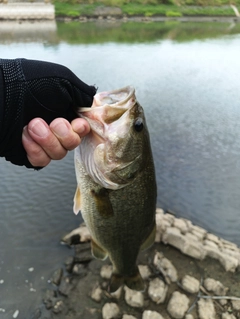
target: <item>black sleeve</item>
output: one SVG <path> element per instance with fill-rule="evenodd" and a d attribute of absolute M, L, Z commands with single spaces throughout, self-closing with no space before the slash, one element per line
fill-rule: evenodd
<path fill-rule="evenodd" d="M 22 59 L 10 60 L 0 59 L 0 156 L 17 165 L 24 165 L 29 168 L 33 168 L 29 162 L 22 144 L 22 133 L 23 127 L 29 123 L 34 117 L 40 117 L 50 124 L 56 117 L 62 117 L 70 121 L 77 117 L 77 112 L 78 107 L 90 107 L 97 89 L 93 86 L 89 86 L 83 82 L 73 73 L 67 68 L 61 65 L 47 62 Z"/>

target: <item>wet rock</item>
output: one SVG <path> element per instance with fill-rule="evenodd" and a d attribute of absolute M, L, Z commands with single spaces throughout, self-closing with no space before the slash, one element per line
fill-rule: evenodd
<path fill-rule="evenodd" d="M 125 299 L 126 303 L 132 307 L 136 307 L 139 308 L 143 307 L 144 303 L 144 297 L 142 292 L 132 290 L 125 286 L 124 288 L 125 292 Z"/>
<path fill-rule="evenodd" d="M 125 314 L 124 314 L 122 318 L 123 319 L 137 319 L 137 318 L 131 315 Z"/>
<path fill-rule="evenodd" d="M 112 265 L 103 265 L 100 271 L 100 274 L 102 278 L 106 279 L 110 279 L 112 274 Z"/>
<path fill-rule="evenodd" d="M 163 317 L 158 312 L 149 310 L 146 310 L 143 312 L 142 319 L 163 319 Z"/>
<path fill-rule="evenodd" d="M 75 275 L 79 276 L 81 278 L 87 275 L 87 270 L 84 266 L 83 264 L 75 264 L 72 270 L 72 273 Z"/>
<path fill-rule="evenodd" d="M 93 258 L 91 252 L 91 248 L 90 243 L 85 243 L 81 244 L 75 245 L 75 251 L 74 262 L 77 263 L 86 263 L 92 260 Z"/>
<path fill-rule="evenodd" d="M 195 278 L 191 276 L 187 275 L 185 275 L 182 279 L 182 286 L 184 290 L 188 292 L 193 294 L 198 292 L 200 288 L 200 281 Z"/>
<path fill-rule="evenodd" d="M 69 256 L 66 260 L 65 263 L 65 267 L 67 272 L 71 273 L 74 265 L 74 258 L 73 256 Z"/>
<path fill-rule="evenodd" d="M 151 272 L 149 267 L 146 265 L 139 265 L 139 271 L 143 279 L 145 280 L 149 279 L 150 275 L 151 277 Z"/>
<path fill-rule="evenodd" d="M 116 319 L 121 317 L 120 310 L 117 304 L 115 303 L 107 303 L 103 306 L 102 311 L 102 315 L 103 319 Z"/>
<path fill-rule="evenodd" d="M 64 304 L 62 300 L 58 300 L 55 304 L 53 308 L 53 312 L 56 314 L 60 313 L 62 312 L 64 308 Z"/>
<path fill-rule="evenodd" d="M 231 301 L 232 305 L 232 306 L 234 310 L 238 310 L 239 312 L 240 308 L 240 300 L 233 300 Z"/>
<path fill-rule="evenodd" d="M 63 273 L 63 269 L 61 268 L 59 269 L 58 269 L 54 272 L 52 277 L 51 280 L 52 283 L 58 286 L 60 284 Z"/>
<path fill-rule="evenodd" d="M 158 271 L 160 271 L 160 273 L 162 273 L 168 283 L 170 284 L 170 282 L 175 282 L 178 280 L 178 276 L 176 268 L 175 268 L 171 262 L 171 261 L 166 258 L 165 258 L 163 254 L 157 251 L 154 257 L 153 263 Z"/>
<path fill-rule="evenodd" d="M 203 283 L 205 288 L 209 291 L 214 293 L 215 295 L 220 296 L 225 296 L 228 290 L 228 288 L 224 287 L 224 285 L 220 282 L 214 279 L 210 278 L 206 278 Z"/>
<path fill-rule="evenodd" d="M 168 289 L 168 287 L 163 281 L 158 278 L 156 278 L 149 283 L 148 292 L 149 297 L 156 303 L 159 304 L 164 302 L 165 300 Z"/>
<path fill-rule="evenodd" d="M 236 317 L 234 315 L 227 312 L 223 313 L 222 314 L 222 319 L 236 319 Z"/>
<path fill-rule="evenodd" d="M 189 299 L 186 295 L 181 293 L 177 291 L 175 291 L 172 295 L 167 307 L 167 310 L 170 315 L 174 318 L 176 319 L 180 319 L 184 317 L 185 314 L 189 307 Z"/>
<path fill-rule="evenodd" d="M 64 277 L 66 278 L 63 278 L 60 285 L 58 289 L 60 293 L 61 294 L 65 296 L 68 296 L 71 290 L 73 289 L 74 285 L 72 283 L 70 278 L 68 277 Z"/>
<path fill-rule="evenodd" d="M 103 292 L 100 286 L 99 287 L 99 283 L 97 283 L 92 290 L 91 294 L 90 295 L 93 300 L 97 302 L 100 302 L 101 301 Z"/>
<path fill-rule="evenodd" d="M 198 309 L 199 319 L 214 319 L 216 318 L 216 314 L 214 306 L 213 300 L 209 299 L 203 300 L 205 299 L 200 299 L 198 302 Z"/>
<path fill-rule="evenodd" d="M 44 297 L 43 298 L 43 302 L 45 305 L 46 309 L 49 309 L 53 307 L 56 301 L 56 291 L 52 290 L 47 290 L 45 293 Z"/>

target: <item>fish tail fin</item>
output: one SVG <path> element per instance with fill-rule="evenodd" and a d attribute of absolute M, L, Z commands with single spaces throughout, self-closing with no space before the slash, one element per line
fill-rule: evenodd
<path fill-rule="evenodd" d="M 142 277 L 140 273 L 138 268 L 136 266 L 136 269 L 132 276 L 123 276 L 119 274 L 115 273 L 113 273 L 110 281 L 109 290 L 111 293 L 114 292 L 120 287 L 124 284 L 129 288 L 133 290 L 140 291 L 144 291 L 145 289 L 145 285 Z"/>

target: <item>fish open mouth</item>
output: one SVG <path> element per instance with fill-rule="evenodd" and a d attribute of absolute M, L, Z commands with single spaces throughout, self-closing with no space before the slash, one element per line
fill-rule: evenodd
<path fill-rule="evenodd" d="M 102 140 L 103 143 L 106 139 L 105 132 L 106 126 L 118 120 L 124 113 L 132 108 L 136 103 L 135 93 L 135 89 L 131 86 L 127 86 L 121 89 L 98 93 L 94 97 L 93 103 L 91 108 L 84 107 L 78 108 L 78 113 L 80 117 L 85 119 L 88 121 L 92 131 L 99 141 Z"/>

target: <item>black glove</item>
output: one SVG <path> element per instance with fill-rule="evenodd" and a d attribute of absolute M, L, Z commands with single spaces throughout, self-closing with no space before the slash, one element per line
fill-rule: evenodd
<path fill-rule="evenodd" d="M 90 107 L 97 89 L 93 86 L 89 86 L 83 82 L 73 73 L 66 67 L 53 63 L 23 59 L 9 60 L 0 59 L 0 156 L 17 165 L 24 165 L 29 168 L 33 167 L 27 159 L 26 152 L 22 144 L 22 133 L 23 127 L 29 123 L 33 118 L 38 117 L 43 118 L 49 125 L 56 117 L 62 117 L 70 121 L 77 117 L 77 112 L 78 107 Z"/>

